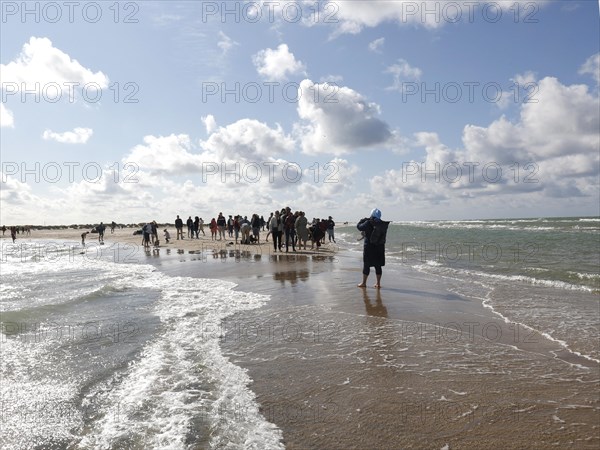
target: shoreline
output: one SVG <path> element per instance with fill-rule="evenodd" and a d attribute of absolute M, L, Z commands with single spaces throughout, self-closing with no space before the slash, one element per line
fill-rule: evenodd
<path fill-rule="evenodd" d="M 262 245 L 237 246 L 228 250 L 210 241 L 183 240 L 142 260 L 168 275 L 219 279 L 236 282 L 236 290 L 269 295 L 270 301 L 259 309 L 235 314 L 220 324 L 204 324 L 221 330 L 220 345 L 225 355 L 235 364 L 247 370 L 263 416 L 282 430 L 286 448 L 422 448 L 465 447 L 542 448 L 551 445 L 568 445 L 583 433 L 589 440 L 577 443 L 584 448 L 594 448 L 599 441 L 593 424 L 598 422 L 599 401 L 593 393 L 598 384 L 596 365 L 581 366 L 555 354 L 558 346 L 538 334 L 532 342 L 517 338 L 506 323 L 476 299 L 468 299 L 450 292 L 443 279 L 391 264 L 384 268 L 382 290 L 357 288 L 361 270 L 359 254 L 345 251 L 302 253 L 271 253 Z M 111 240 L 115 235 L 106 234 L 107 245 L 138 245 L 141 235 Z M 33 235 L 28 240 L 58 238 Z M 490 332 L 500 329 L 503 337 L 496 337 Z M 454 324 L 462 326 L 459 334 Z"/>

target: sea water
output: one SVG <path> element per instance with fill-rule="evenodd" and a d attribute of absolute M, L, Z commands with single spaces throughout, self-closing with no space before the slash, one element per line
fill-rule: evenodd
<path fill-rule="evenodd" d="M 534 330 L 559 343 L 567 350 L 597 362 L 600 361 L 600 351 L 598 347 L 600 322 L 600 218 L 596 217 L 564 218 L 395 222 L 389 226 L 386 245 L 386 267 L 402 266 L 439 277 L 449 284 L 451 290 L 460 295 L 479 300 L 506 321 L 522 324 L 524 333 Z M 338 231 L 340 245 L 347 246 L 357 252 L 361 252 L 363 243 L 355 227 L 342 227 Z"/>
<path fill-rule="evenodd" d="M 77 244 L 45 241 L 17 242 L 17 246 L 4 243 L 0 257 L 1 285 L 0 289 L 1 333 L 0 395 L 1 409 L 0 441 L 3 448 L 261 448 L 282 448 L 280 430 L 264 418 L 249 387 L 251 381 L 246 372 L 223 356 L 219 343 L 220 331 L 215 325 L 231 314 L 260 307 L 270 300 L 268 296 L 234 290 L 234 283 L 219 280 L 169 276 L 142 262 L 127 263 L 131 253 L 125 248 L 91 245 L 84 248 Z"/>

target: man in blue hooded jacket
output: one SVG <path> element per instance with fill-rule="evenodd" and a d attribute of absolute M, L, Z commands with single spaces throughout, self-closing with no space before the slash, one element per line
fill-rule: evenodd
<path fill-rule="evenodd" d="M 376 277 L 377 281 L 374 287 L 378 289 L 381 288 L 381 284 L 382 268 L 385 264 L 385 244 L 371 243 L 371 236 L 376 225 L 384 223 L 381 220 L 381 211 L 376 208 L 371 211 L 370 217 L 361 219 L 357 225 L 358 230 L 362 231 L 364 235 L 363 264 L 363 278 L 362 283 L 358 284 L 358 287 L 366 288 L 366 282 L 370 272 L 370 267 L 375 267 Z"/>

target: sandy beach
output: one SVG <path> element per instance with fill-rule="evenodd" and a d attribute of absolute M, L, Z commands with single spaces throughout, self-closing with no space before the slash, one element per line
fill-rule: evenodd
<path fill-rule="evenodd" d="M 159 252 L 144 252 L 140 246 L 141 236 L 133 236 L 129 229 L 106 233 L 104 249 L 132 250 L 130 262 L 149 263 L 168 275 L 221 279 L 237 283 L 237 290 L 269 295 L 270 299 L 262 308 L 245 311 L 218 322 L 203 322 L 198 325 L 207 338 L 217 339 L 229 360 L 247 370 L 263 416 L 282 430 L 286 449 L 506 448 L 596 448 L 600 442 L 599 364 L 565 351 L 561 346 L 539 333 L 505 321 L 478 300 L 457 295 L 441 280 L 400 267 L 386 266 L 381 290 L 357 288 L 361 268 L 360 255 L 330 244 L 318 252 L 273 253 L 272 242 L 243 246 L 227 245 L 230 241 L 193 240 L 187 239 L 162 243 Z M 31 239 L 77 242 L 81 229 L 32 233 Z M 244 420 L 247 410 L 231 407 L 222 416 Z M 96 244 L 91 234 L 87 246 Z"/>
<path fill-rule="evenodd" d="M 186 229 L 184 239 L 176 239 L 175 227 L 170 227 L 169 231 L 171 236 L 169 243 L 165 242 L 163 228 L 159 229 L 159 248 L 154 247 L 150 250 L 168 251 L 183 252 L 187 253 L 191 252 L 216 251 L 229 250 L 234 249 L 259 255 L 267 255 L 274 252 L 272 237 L 266 242 L 267 231 L 260 231 L 260 244 L 253 244 L 243 245 L 231 238 L 212 240 L 207 226 L 205 229 L 206 236 L 200 235 L 199 239 L 188 238 Z M 106 250 L 112 245 L 114 251 L 128 251 L 133 255 L 143 251 L 142 236 L 133 234 L 136 229 L 131 228 L 115 229 L 113 234 L 108 227 L 104 235 Z M 69 244 L 81 242 L 81 234 L 89 229 L 70 229 L 55 230 L 33 230 L 29 236 L 21 234 L 17 234 L 17 245 L 21 242 L 28 242 L 32 239 L 39 240 L 51 240 Z M 308 249 L 297 249 L 296 254 L 318 254 L 331 255 L 340 249 L 335 243 L 328 243 L 318 248 L 310 249 L 311 241 L 307 242 Z M 89 233 L 86 238 L 86 246 L 94 247 L 99 245 L 98 235 L 94 233 Z M 1 241 L 4 245 L 11 243 L 10 233 L 8 229 Z M 283 252 L 285 252 L 285 236 L 283 242 Z M 288 252 L 293 253 L 291 245 Z"/>

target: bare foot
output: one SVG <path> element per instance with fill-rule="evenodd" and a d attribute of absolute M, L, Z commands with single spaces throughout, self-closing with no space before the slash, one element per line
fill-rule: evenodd
<path fill-rule="evenodd" d="M 364 283 L 360 283 L 362 284 L 358 284 L 357 287 L 361 287 L 362 288 L 366 287 L 366 284 Z"/>
<path fill-rule="evenodd" d="M 381 289 L 381 285 L 379 284 L 375 284 L 373 287 L 377 289 Z"/>

